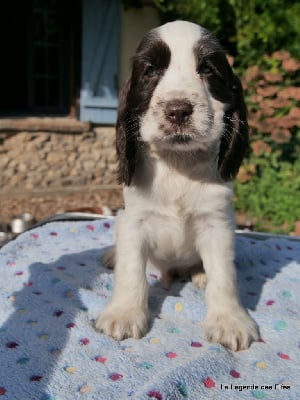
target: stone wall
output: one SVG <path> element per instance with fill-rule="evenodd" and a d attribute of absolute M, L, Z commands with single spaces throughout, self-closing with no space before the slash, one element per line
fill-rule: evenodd
<path fill-rule="evenodd" d="M 24 190 L 50 188 L 48 187 L 58 188 L 70 186 L 110 185 L 116 183 L 116 171 L 117 165 L 115 151 L 115 127 L 96 127 L 86 132 L 78 133 L 32 132 L 25 131 L 14 133 L 0 132 L 0 186 L 1 192 L 19 189 Z"/>

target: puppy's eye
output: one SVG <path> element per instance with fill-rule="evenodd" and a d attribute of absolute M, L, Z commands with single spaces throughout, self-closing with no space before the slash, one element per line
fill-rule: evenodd
<path fill-rule="evenodd" d="M 156 68 L 154 66 L 150 65 L 145 69 L 144 76 L 145 76 L 149 78 L 152 78 L 156 76 L 158 72 Z"/>
<path fill-rule="evenodd" d="M 203 63 L 198 67 L 197 72 L 199 75 L 203 75 L 208 76 L 213 74 L 214 72 L 213 68 L 211 67 L 206 63 Z"/>

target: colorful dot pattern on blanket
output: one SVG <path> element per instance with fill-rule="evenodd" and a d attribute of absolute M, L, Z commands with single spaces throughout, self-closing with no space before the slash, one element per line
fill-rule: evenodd
<path fill-rule="evenodd" d="M 71 222 L 53 222 L 23 234 L 0 250 L 0 398 L 7 400 L 66 400 L 85 399 L 89 400 L 150 399 L 166 400 L 189 399 L 300 399 L 300 242 L 280 238 L 261 241 L 238 236 L 236 240 L 236 263 L 242 302 L 259 325 L 262 338 L 246 351 L 232 353 L 218 344 L 207 342 L 204 334 L 203 323 L 206 311 L 203 291 L 196 288 L 189 282 L 177 280 L 167 291 L 160 282 L 158 272 L 150 268 L 147 274 L 150 287 L 149 291 L 150 327 L 146 335 L 141 340 L 129 339 L 119 342 L 96 332 L 93 327 L 98 314 L 111 298 L 114 284 L 113 273 L 101 266 L 101 255 L 113 242 L 114 218 L 106 220 Z"/>

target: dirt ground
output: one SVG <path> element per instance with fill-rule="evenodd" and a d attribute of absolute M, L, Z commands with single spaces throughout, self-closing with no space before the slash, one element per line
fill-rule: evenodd
<path fill-rule="evenodd" d="M 73 192 L 66 190 L 65 192 L 61 190 L 57 193 L 33 193 L 27 192 L 14 195 L 3 192 L 0 193 L 0 225 L 9 225 L 13 217 L 26 213 L 31 213 L 37 223 L 55 214 L 70 211 L 83 211 L 95 213 L 101 213 L 101 206 L 109 207 L 113 213 L 123 206 L 122 188 L 108 189 L 95 189 L 89 188 L 88 192 L 85 188 L 79 189 L 73 188 Z M 244 228 L 253 228 L 251 221 L 248 220 L 246 215 L 237 215 L 237 224 Z"/>
<path fill-rule="evenodd" d="M 122 190 L 120 187 L 111 189 L 92 188 L 84 189 L 73 188 L 71 192 L 69 190 L 49 193 L 29 193 L 29 192 L 13 194 L 8 194 L 4 192 L 0 192 L 0 247 L 15 236 L 11 231 L 11 223 L 13 218 L 24 213 L 30 213 L 33 217 L 33 223 L 40 222 L 58 213 L 79 211 L 98 214 L 103 213 L 103 206 L 108 207 L 114 216 L 118 209 L 123 208 L 123 201 Z M 236 219 L 238 228 L 246 230 L 255 230 L 255 225 L 252 221 L 248 219 L 247 215 L 237 214 Z M 297 232 L 293 234 L 300 234 L 300 225 Z"/>
<path fill-rule="evenodd" d="M 101 213 L 101 206 L 109 207 L 112 211 L 122 207 L 122 189 L 114 189 L 102 190 L 97 190 L 67 192 L 39 194 L 33 194 L 27 193 L 15 195 L 5 195 L 5 193 L 0 193 L 0 224 L 5 225 L 10 224 L 11 219 L 15 216 L 27 212 L 32 214 L 35 221 L 40 221 L 53 215 L 58 213 L 70 211 L 83 211 Z"/>

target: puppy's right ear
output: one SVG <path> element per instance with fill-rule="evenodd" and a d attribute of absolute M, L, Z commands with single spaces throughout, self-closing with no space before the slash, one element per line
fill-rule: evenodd
<path fill-rule="evenodd" d="M 131 114 L 130 109 L 130 105 L 128 100 L 131 83 L 131 79 L 128 79 L 120 91 L 119 100 L 118 115 L 116 127 L 116 150 L 119 164 L 118 169 L 118 183 L 129 186 L 132 180 L 135 168 L 136 162 L 137 138 L 136 130 L 138 129 L 138 122 Z"/>

